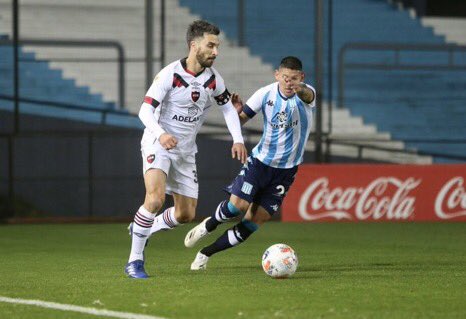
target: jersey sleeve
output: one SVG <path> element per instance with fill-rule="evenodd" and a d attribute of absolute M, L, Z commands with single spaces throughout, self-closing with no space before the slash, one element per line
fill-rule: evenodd
<path fill-rule="evenodd" d="M 245 105 L 243 107 L 243 112 L 250 118 L 254 117 L 261 109 L 264 96 L 264 89 L 260 89 L 254 93 L 247 101 Z"/>
<path fill-rule="evenodd" d="M 155 108 L 157 108 L 163 100 L 168 92 L 171 88 L 171 85 L 173 81 L 173 75 L 170 68 L 166 67 L 159 72 L 154 79 L 153 83 L 148 90 L 144 98 L 143 102 L 153 106 Z"/>
<path fill-rule="evenodd" d="M 236 110 L 232 104 L 229 100 L 225 105 L 221 105 L 220 108 L 222 110 L 225 120 L 228 129 L 233 138 L 234 143 L 239 143 L 244 144 L 244 141 L 241 130 L 241 126 L 237 111 Z"/>
<path fill-rule="evenodd" d="M 157 139 L 165 132 L 162 127 L 158 124 L 158 120 L 160 116 L 160 108 L 155 108 L 145 103 L 144 102 L 141 106 L 139 113 L 139 117 L 142 122 L 145 126 L 155 137 Z"/>
<path fill-rule="evenodd" d="M 145 96 L 139 112 L 139 117 L 145 126 L 150 131 L 154 134 L 157 139 L 165 132 L 162 127 L 158 124 L 160 116 L 160 112 L 161 108 L 159 106 L 162 102 L 171 87 L 172 80 L 171 68 L 165 68 L 158 73 L 149 89 L 148 90 Z"/>
<path fill-rule="evenodd" d="M 219 73 L 214 69 L 212 68 L 213 71 L 215 76 L 215 88 L 213 92 L 213 96 L 215 101 L 217 105 L 223 105 L 227 104 L 230 100 L 231 95 L 226 87 L 223 79 Z"/>

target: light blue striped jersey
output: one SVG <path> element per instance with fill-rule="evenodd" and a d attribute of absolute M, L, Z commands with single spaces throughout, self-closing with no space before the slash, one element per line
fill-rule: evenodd
<path fill-rule="evenodd" d="M 287 98 L 281 94 L 278 88 L 278 81 L 256 91 L 249 99 L 243 109 L 243 112 L 251 118 L 257 113 L 261 111 L 263 115 L 263 134 L 261 140 L 254 148 L 252 152 L 252 156 L 269 166 L 279 168 L 290 168 L 299 165 L 302 161 L 305 148 L 312 125 L 313 109 L 315 106 L 315 100 L 309 104 L 302 101 L 297 95 Z M 306 85 L 310 88 L 316 93 L 313 87 Z"/>

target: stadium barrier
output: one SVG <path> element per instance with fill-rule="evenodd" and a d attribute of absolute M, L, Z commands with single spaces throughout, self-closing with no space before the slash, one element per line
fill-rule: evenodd
<path fill-rule="evenodd" d="M 74 40 L 62 39 L 52 39 L 38 38 L 30 39 L 22 38 L 18 43 L 18 45 L 25 46 L 44 47 L 85 48 L 107 48 L 116 50 L 117 55 L 117 59 L 95 59 L 75 58 L 47 59 L 48 62 L 67 62 L 84 63 L 96 61 L 104 63 L 105 62 L 117 62 L 117 79 L 116 77 L 118 92 L 118 109 L 124 109 L 126 104 L 125 99 L 125 89 L 126 77 L 125 64 L 128 60 L 125 55 L 125 51 L 123 45 L 117 41 L 103 40 L 73 39 Z M 15 44 L 11 39 L 0 39 L 0 46 L 4 45 L 11 46 Z M 35 62 L 37 63 L 46 61 L 41 59 L 31 59 L 29 60 L 22 60 L 17 62 Z M 14 78 L 11 78 L 11 84 L 13 85 Z"/>
<path fill-rule="evenodd" d="M 282 221 L 289 222 L 329 222 L 340 221 L 357 222 L 361 221 L 374 222 L 388 222 L 444 221 L 461 222 L 466 221 L 466 164 L 424 165 L 324 165 L 303 164 L 300 168 L 295 181 L 283 203 L 282 216 Z"/>

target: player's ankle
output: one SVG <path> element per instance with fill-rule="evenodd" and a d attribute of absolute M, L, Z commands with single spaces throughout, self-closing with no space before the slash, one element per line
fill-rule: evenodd
<path fill-rule="evenodd" d="M 221 223 L 214 218 L 216 217 L 212 217 L 206 221 L 205 226 L 206 229 L 209 233 L 215 230 Z"/>

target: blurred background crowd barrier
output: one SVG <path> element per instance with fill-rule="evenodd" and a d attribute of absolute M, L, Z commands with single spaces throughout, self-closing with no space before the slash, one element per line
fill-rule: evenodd
<path fill-rule="evenodd" d="M 466 156 L 466 4 L 461 1 L 314 0 L 278 1 L 141 0 L 137 1 L 109 0 L 0 0 L 0 220 L 125 220 L 131 217 L 144 196 L 139 142 L 143 127 L 136 115 L 146 91 L 158 71 L 165 65 L 187 55 L 186 28 L 193 20 L 201 18 L 217 24 L 222 30 L 220 55 L 214 66 L 223 76 L 230 92 L 238 92 L 244 101 L 258 88 L 274 81 L 273 72 L 282 57 L 293 54 L 303 60 L 307 81 L 319 90 L 315 128 L 306 149 L 305 162 L 310 163 L 397 163 L 410 164 L 465 163 Z M 239 167 L 229 156 L 230 140 L 221 112 L 212 109 L 199 137 L 198 174 L 200 183 L 199 216 L 207 215 L 224 195 L 221 188 L 237 174 Z M 254 119 L 245 129 L 249 149 L 259 141 L 262 127 L 260 119 Z"/>

